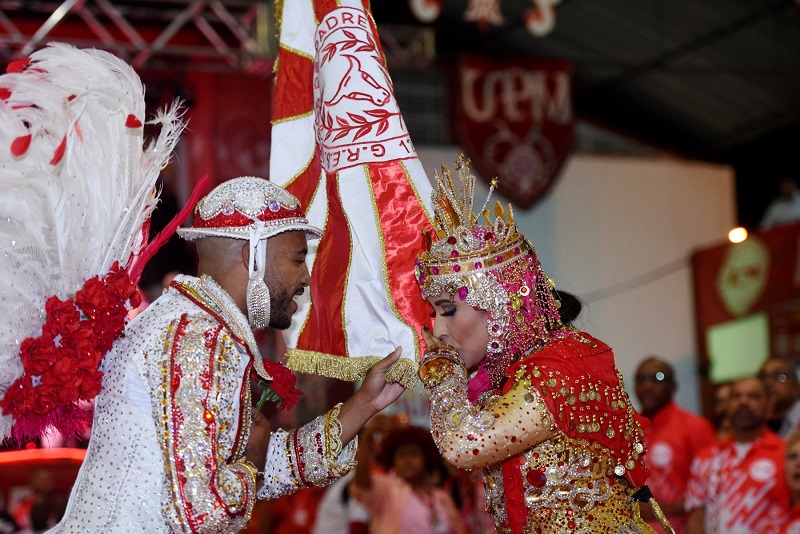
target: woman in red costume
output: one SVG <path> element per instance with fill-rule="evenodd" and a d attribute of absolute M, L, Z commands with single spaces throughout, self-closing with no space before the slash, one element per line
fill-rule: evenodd
<path fill-rule="evenodd" d="M 428 348 L 420 365 L 420 376 L 431 396 L 431 430 L 443 457 L 457 468 L 482 470 L 489 511 L 499 533 L 575 532 L 652 533 L 639 516 L 638 500 L 649 500 L 644 486 L 648 473 L 643 460 L 644 449 L 639 417 L 630 402 L 609 346 L 589 335 L 567 325 L 576 316 L 566 308 L 580 309 L 578 301 L 559 295 L 542 269 L 531 244 L 516 230 L 511 209 L 495 204 L 494 219 L 485 206 L 479 210 L 487 222 L 480 226 L 474 207 L 475 177 L 469 173 L 469 161 L 456 163 L 457 178 L 444 166 L 433 193 L 435 236 L 427 236 L 427 250 L 417 260 L 416 276 L 424 296 L 434 308 L 434 332 L 422 331 Z"/>

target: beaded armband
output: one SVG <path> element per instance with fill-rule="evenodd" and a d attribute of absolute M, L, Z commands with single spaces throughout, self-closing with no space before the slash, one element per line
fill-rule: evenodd
<path fill-rule="evenodd" d="M 490 428 L 494 421 L 494 416 L 488 412 L 482 412 L 478 406 L 471 405 L 467 398 L 468 383 L 466 370 L 462 361 L 455 350 L 449 347 L 436 347 L 427 352 L 420 364 L 420 377 L 430 393 L 430 417 L 432 434 L 441 453 L 452 463 L 458 463 L 447 456 L 453 449 L 452 440 L 463 441 L 455 437 L 479 434 Z"/>
<path fill-rule="evenodd" d="M 420 363 L 419 376 L 426 388 L 430 389 L 434 388 L 440 384 L 447 378 L 460 373 L 466 379 L 467 373 L 463 363 L 454 349 L 447 347 L 434 347 L 426 352 Z"/>
<path fill-rule="evenodd" d="M 343 447 L 341 441 L 342 426 L 337 417 L 340 407 L 336 406 L 325 415 L 319 416 L 311 422 L 294 432 L 293 447 L 298 476 L 303 486 L 325 486 L 350 471 L 355 464 L 355 451 L 357 447 L 357 438 L 353 438 L 347 446 Z"/>

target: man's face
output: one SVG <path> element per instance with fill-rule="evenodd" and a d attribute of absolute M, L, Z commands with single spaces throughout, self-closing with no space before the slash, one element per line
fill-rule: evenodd
<path fill-rule="evenodd" d="M 291 324 L 291 317 L 298 307 L 293 297 L 303 295 L 304 289 L 310 284 L 310 276 L 305 261 L 308 250 L 305 233 L 299 230 L 284 232 L 268 239 L 265 281 L 270 291 L 271 303 L 270 321 L 269 326 L 278 329 L 287 329 Z"/>
<path fill-rule="evenodd" d="M 635 376 L 635 390 L 637 398 L 641 404 L 643 413 L 652 416 L 670 402 L 676 389 L 673 376 L 669 367 L 659 360 L 653 358 L 649 358 L 640 364 Z"/>
<path fill-rule="evenodd" d="M 765 425 L 771 413 L 771 404 L 765 386 L 756 378 L 744 378 L 733 384 L 729 401 L 729 407 L 732 425 L 736 430 L 751 431 Z"/>
<path fill-rule="evenodd" d="M 793 370 L 788 364 L 779 360 L 767 360 L 762 366 L 759 376 L 765 384 L 769 393 L 772 397 L 775 403 L 776 409 L 780 412 L 787 409 L 796 401 L 798 394 L 798 383 Z"/>

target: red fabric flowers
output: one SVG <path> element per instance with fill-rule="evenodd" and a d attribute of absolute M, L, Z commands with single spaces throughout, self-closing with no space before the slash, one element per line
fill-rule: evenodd
<path fill-rule="evenodd" d="M 24 372 L 8 389 L 0 402 L 3 413 L 12 415 L 16 421 L 11 433 L 20 444 L 42 434 L 48 426 L 53 426 L 62 434 L 70 436 L 82 431 L 91 420 L 91 411 L 79 405 L 79 401 L 90 401 L 100 392 L 103 373 L 99 369 L 102 358 L 123 331 L 128 311 L 127 302 L 133 308 L 140 306 L 141 298 L 128 273 L 115 263 L 108 274 L 101 280 L 96 276 L 86 281 L 73 298 L 62 300 L 55 296 L 50 297 L 45 304 L 46 320 L 39 337 L 25 339 L 20 346 L 20 354 Z"/>

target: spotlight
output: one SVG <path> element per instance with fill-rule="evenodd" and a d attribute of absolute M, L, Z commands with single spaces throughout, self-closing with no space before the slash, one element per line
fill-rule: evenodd
<path fill-rule="evenodd" d="M 746 229 L 742 227 L 736 227 L 731 230 L 728 234 L 728 238 L 733 244 L 740 243 L 747 239 L 748 233 Z"/>

